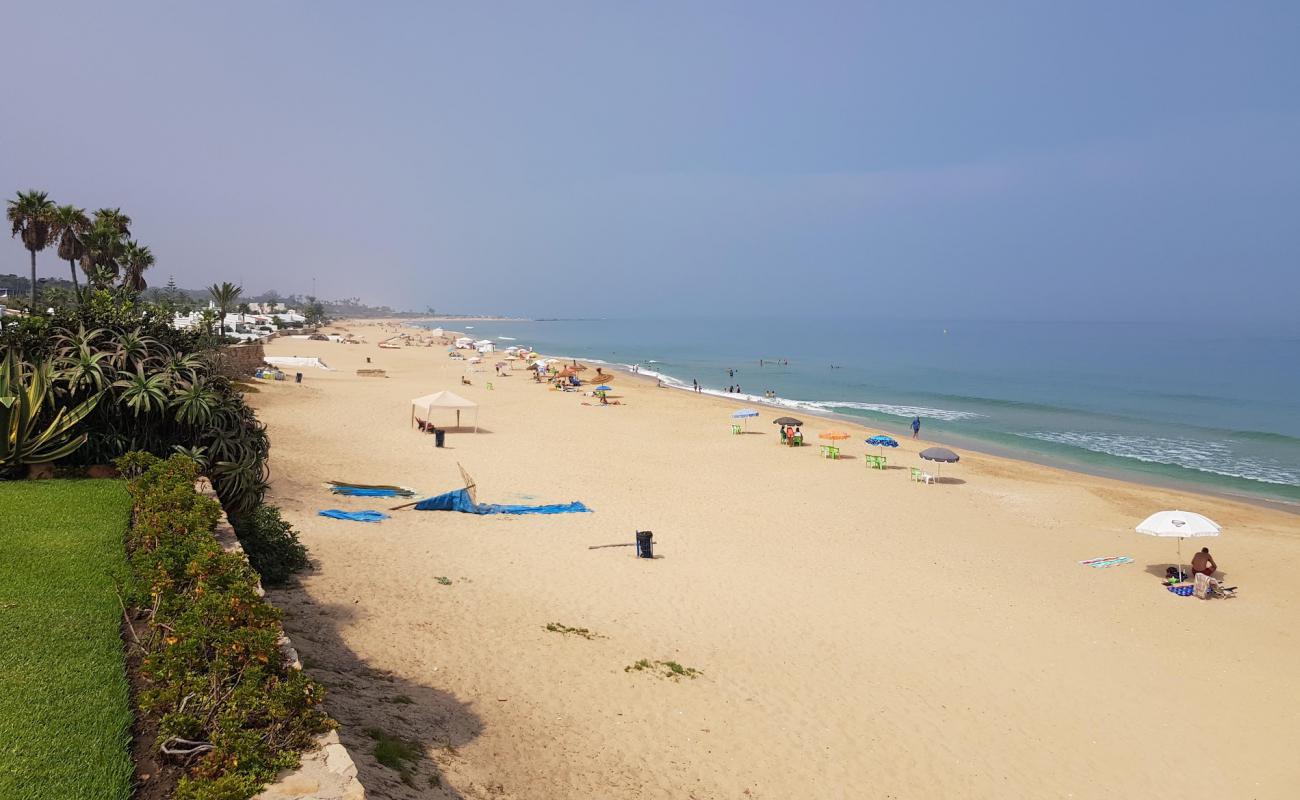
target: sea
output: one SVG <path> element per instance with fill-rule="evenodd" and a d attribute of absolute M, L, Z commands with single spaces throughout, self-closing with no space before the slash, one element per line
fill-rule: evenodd
<path fill-rule="evenodd" d="M 1266 501 L 1300 512 L 1300 327 L 1257 327 L 1198 321 L 1182 324 L 1034 322 L 960 322 L 814 317 L 810 318 L 717 319 L 660 318 L 433 323 L 508 345 L 527 345 L 540 352 L 631 368 L 684 390 L 697 381 L 706 391 L 793 413 L 842 416 L 892 435 L 910 435 L 910 421 L 919 416 L 923 439 L 1097 474 Z"/>

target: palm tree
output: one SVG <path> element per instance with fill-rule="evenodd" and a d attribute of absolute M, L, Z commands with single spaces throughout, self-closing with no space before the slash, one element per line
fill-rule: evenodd
<path fill-rule="evenodd" d="M 84 258 L 86 247 L 83 237 L 90 231 L 90 220 L 83 209 L 70 205 L 63 205 L 55 207 L 52 233 L 59 238 L 58 256 L 69 263 L 75 293 L 80 303 L 81 292 L 77 277 L 76 262 Z"/>
<path fill-rule="evenodd" d="M 116 231 L 120 238 L 125 239 L 131 236 L 130 228 L 132 222 L 131 218 L 121 212 L 120 208 L 102 208 L 94 211 L 94 219 L 97 224 L 102 222 L 109 228 Z"/>
<path fill-rule="evenodd" d="M 124 246 L 122 256 L 125 271 L 122 280 L 122 287 L 130 293 L 138 294 L 148 287 L 142 274 L 155 264 L 155 259 L 150 249 L 146 246 L 142 246 L 134 241 L 128 241 Z"/>
<path fill-rule="evenodd" d="M 211 335 L 211 329 L 217 321 L 217 317 L 216 312 L 211 309 L 203 309 L 200 313 L 200 325 L 207 335 Z"/>
<path fill-rule="evenodd" d="M 24 247 L 29 250 L 31 262 L 31 282 L 30 293 L 32 314 L 36 311 L 37 282 L 36 275 L 36 253 L 46 247 L 49 243 L 55 208 L 55 204 L 49 198 L 47 193 L 33 189 L 26 192 L 18 191 L 16 200 L 8 200 L 7 216 L 12 226 L 11 236 L 20 236 Z"/>
<path fill-rule="evenodd" d="M 224 336 L 224 319 L 228 311 L 235 306 L 242 292 L 242 288 L 226 281 L 219 285 L 214 284 L 207 289 L 220 313 L 221 333 Z"/>
<path fill-rule="evenodd" d="M 82 269 L 87 274 L 89 284 L 96 288 L 103 288 L 116 279 L 121 270 L 126 244 L 126 235 L 120 219 L 105 215 L 104 209 L 96 212 L 90 231 L 82 237 L 86 249 L 81 261 Z"/>

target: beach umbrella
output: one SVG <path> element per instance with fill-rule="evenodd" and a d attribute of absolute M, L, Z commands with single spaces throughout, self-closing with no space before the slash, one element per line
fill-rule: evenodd
<path fill-rule="evenodd" d="M 881 448 L 881 453 L 883 456 L 883 448 L 888 447 L 895 448 L 899 446 L 899 443 L 891 437 L 886 435 L 875 435 L 865 440 L 865 443 L 871 446 L 877 446 Z"/>
<path fill-rule="evenodd" d="M 832 431 L 826 431 L 819 434 L 819 438 L 836 441 L 850 438 L 850 434 L 844 432 L 831 430 Z"/>
<path fill-rule="evenodd" d="M 922 459 L 936 462 L 940 464 L 945 463 L 954 463 L 960 460 L 960 456 L 954 452 L 946 448 L 940 447 L 931 447 L 918 453 Z M 937 471 L 941 478 L 941 465 Z"/>
<path fill-rule="evenodd" d="M 740 418 L 745 420 L 745 428 L 747 431 L 748 419 L 759 416 L 759 412 L 752 409 L 741 409 L 732 413 L 731 416 L 734 419 Z"/>
<path fill-rule="evenodd" d="M 1192 512 L 1173 510 L 1158 512 L 1150 516 L 1135 528 L 1136 532 L 1146 535 L 1178 539 L 1178 568 L 1180 581 L 1183 577 L 1181 559 L 1181 541 L 1185 538 L 1216 537 L 1221 533 L 1221 526 L 1202 515 Z"/>
<path fill-rule="evenodd" d="M 600 386 L 596 387 L 596 391 L 611 391 L 612 387 L 605 385 Z"/>
<path fill-rule="evenodd" d="M 803 422 L 802 421 L 788 416 L 780 417 L 773 420 L 774 423 L 782 426 L 802 426 Z"/>

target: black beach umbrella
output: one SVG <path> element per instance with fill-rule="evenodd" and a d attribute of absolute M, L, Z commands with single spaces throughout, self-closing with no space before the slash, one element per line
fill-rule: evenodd
<path fill-rule="evenodd" d="M 930 447 L 918 453 L 922 459 L 928 460 L 940 463 L 954 463 L 960 461 L 960 456 L 954 452 L 946 448 L 940 447 Z M 937 471 L 941 474 L 941 466 Z"/>
<path fill-rule="evenodd" d="M 773 423 L 783 426 L 802 426 L 803 422 L 802 421 L 788 416 L 784 416 L 773 420 Z"/>

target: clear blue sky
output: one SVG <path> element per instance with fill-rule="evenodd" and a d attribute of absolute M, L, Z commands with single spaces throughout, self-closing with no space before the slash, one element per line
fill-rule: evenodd
<path fill-rule="evenodd" d="M 448 311 L 562 315 L 753 313 L 796 308 L 935 317 L 1132 319 L 1159 312 L 1230 321 L 1294 313 L 1300 277 L 1300 2 L 876 3 L 132 3 L 10 3 L 0 19 L 0 191 L 44 187 L 61 203 L 122 206 L 159 259 L 151 283 L 241 280 L 250 290 L 309 291 L 314 276 L 321 295 Z M 25 269 L 25 254 L 13 241 L 0 245 L 0 273 Z M 46 255 L 41 272 L 62 275 L 66 268 Z"/>

